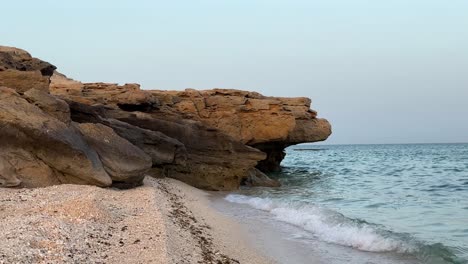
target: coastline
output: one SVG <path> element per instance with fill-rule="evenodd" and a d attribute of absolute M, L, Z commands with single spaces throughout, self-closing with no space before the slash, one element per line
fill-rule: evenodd
<path fill-rule="evenodd" d="M 0 263 L 73 263 L 77 262 L 96 263 L 274 263 L 254 250 L 242 228 L 234 221 L 222 215 L 210 206 L 207 193 L 173 179 L 157 179 L 146 177 L 144 186 L 128 190 L 106 189 L 92 186 L 74 185 L 58 185 L 44 188 L 30 189 L 6 189 L 0 192 L 1 205 L 0 210 Z"/>
<path fill-rule="evenodd" d="M 206 193 L 195 188 L 211 191 L 236 191 L 242 185 L 271 187 L 281 185 L 265 174 L 279 169 L 284 156 L 283 151 L 289 145 L 326 140 L 332 133 L 330 123 L 311 108 L 311 99 L 306 97 L 280 97 L 266 96 L 256 92 L 218 88 L 206 90 L 143 90 L 137 82 L 124 84 L 97 82 L 86 83 L 71 79 L 60 73 L 55 65 L 34 57 L 25 50 L 0 45 L 0 187 L 12 188 L 0 193 L 0 263 L 136 263 L 271 263 L 268 259 L 259 255 L 253 247 L 255 240 L 248 241 L 245 228 L 213 209 Z M 184 184 L 165 177 L 181 180 Z"/>
<path fill-rule="evenodd" d="M 177 235 L 168 240 L 169 251 L 173 254 L 180 254 L 172 263 L 236 263 L 269 264 L 274 262 L 254 249 L 252 241 L 249 240 L 244 228 L 234 220 L 222 214 L 213 208 L 209 199 L 210 195 L 208 192 L 192 187 L 182 182 L 169 178 L 157 179 L 158 184 L 163 187 L 163 191 L 168 197 L 169 203 L 164 207 L 170 214 L 165 214 L 168 233 Z M 205 248 L 208 253 L 208 259 L 185 261 L 183 255 L 197 250 L 202 248 L 202 256 L 206 255 L 203 250 Z M 185 214 L 185 216 L 176 218 L 176 224 L 173 224 L 170 210 L 180 216 Z M 195 240 L 195 243 L 189 243 L 190 248 L 186 248 L 186 240 Z M 201 235 L 195 235 L 192 233 L 197 233 L 201 231 Z M 194 225 L 196 229 L 189 229 Z M 216 258 L 210 261 L 209 257 Z M 181 248 L 184 252 L 180 252 Z"/>
<path fill-rule="evenodd" d="M 372 252 L 360 250 L 350 247 L 328 242 L 322 240 L 312 233 L 299 226 L 278 219 L 267 210 L 260 210 L 251 206 L 246 204 L 230 202 L 226 197 L 238 195 L 234 193 L 213 193 L 210 198 L 213 208 L 239 223 L 246 232 L 248 241 L 255 241 L 256 250 L 261 254 L 267 255 L 277 263 L 300 264 L 304 263 L 327 264 L 346 264 L 350 263 L 354 264 L 367 263 L 392 264 L 421 264 L 424 263 L 414 258 L 414 256 L 405 254 L 397 254 L 394 252 Z M 295 216 L 291 215 L 290 218 L 298 219 L 302 216 Z"/>

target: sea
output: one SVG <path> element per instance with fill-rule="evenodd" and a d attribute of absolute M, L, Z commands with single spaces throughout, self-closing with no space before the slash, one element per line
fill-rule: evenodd
<path fill-rule="evenodd" d="M 333 264 L 350 263 L 382 264 L 399 263 L 435 264 L 468 263 L 468 144 L 393 144 L 371 145 L 324 145 L 304 144 L 287 148 L 281 172 L 269 175 L 281 182 L 282 186 L 277 188 L 243 188 L 237 192 L 221 194 L 214 200 L 215 207 L 225 214 L 235 218 L 246 227 L 255 245 L 279 263 L 329 263 Z"/>

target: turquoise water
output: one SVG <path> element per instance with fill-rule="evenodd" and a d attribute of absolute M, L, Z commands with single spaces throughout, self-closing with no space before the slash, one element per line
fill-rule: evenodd
<path fill-rule="evenodd" d="M 243 204 L 268 213 L 272 219 L 293 225 L 310 234 L 310 239 L 351 248 L 359 251 L 381 253 L 391 253 L 413 258 L 423 263 L 468 263 L 468 144 L 407 144 L 403 145 L 310 145 L 293 146 L 287 149 L 287 155 L 282 164 L 284 168 L 282 172 L 270 176 L 282 182 L 282 188 L 248 188 L 227 196 L 226 200 L 233 203 Z"/>

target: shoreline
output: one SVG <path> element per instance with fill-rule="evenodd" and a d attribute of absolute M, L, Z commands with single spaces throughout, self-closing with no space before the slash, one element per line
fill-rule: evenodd
<path fill-rule="evenodd" d="M 234 220 L 222 214 L 212 207 L 210 200 L 210 193 L 190 186 L 182 182 L 169 178 L 165 178 L 158 181 L 162 187 L 162 191 L 168 195 L 171 209 L 168 215 L 168 226 L 169 233 L 178 234 L 186 235 L 188 230 L 192 237 L 197 243 L 202 253 L 203 261 L 198 263 L 250 263 L 254 264 L 269 263 L 275 263 L 264 256 L 260 255 L 258 251 L 253 250 L 253 246 L 242 226 Z M 173 247 L 172 252 L 178 252 L 181 246 L 184 246 L 184 241 L 173 241 Z M 172 215 L 176 215 L 175 225 L 170 224 L 170 220 Z M 175 263 L 183 263 L 180 258 Z"/>
<path fill-rule="evenodd" d="M 408 263 L 421 264 L 414 256 L 395 254 L 391 252 L 367 252 L 348 247 L 322 241 L 309 232 L 297 226 L 280 221 L 267 211 L 259 210 L 244 204 L 232 203 L 225 199 L 229 192 L 209 192 L 197 189 L 175 179 L 146 177 L 143 186 L 127 190 L 81 185 L 61 185 L 32 189 L 4 189 L 0 194 L 0 263 L 219 263 L 223 264 L 238 263 L 260 264 L 267 263 L 288 263 L 292 264 L 311 263 L 321 264 L 368 263 L 380 263 L 385 264 Z"/>
<path fill-rule="evenodd" d="M 420 264 L 425 263 L 418 259 L 412 254 L 402 254 L 391 251 L 372 252 L 330 242 L 325 241 L 316 236 L 316 234 L 305 229 L 301 225 L 296 225 L 278 218 L 268 210 L 261 210 L 246 204 L 231 202 L 224 197 L 237 194 L 231 193 L 213 193 L 211 200 L 213 207 L 218 211 L 232 219 L 241 225 L 243 229 L 247 231 L 247 239 L 255 242 L 257 252 L 266 255 L 278 263 L 299 264 L 305 263 L 326 264 L 346 264 L 350 263 L 354 264 L 367 263 L 392 264 Z M 291 219 L 299 220 L 303 215 L 290 215 Z M 345 233 L 350 231 L 342 230 Z M 253 195 L 251 199 L 256 199 Z M 255 201 L 260 203 L 260 199 Z"/>
<path fill-rule="evenodd" d="M 210 206 L 209 194 L 176 180 L 167 178 L 157 179 L 146 177 L 144 186 L 128 190 L 106 189 L 92 186 L 76 185 L 58 185 L 49 187 L 32 189 L 5 189 L 0 192 L 0 263 L 74 263 L 78 262 L 95 263 L 257 263 L 274 263 L 253 249 L 242 227 Z"/>

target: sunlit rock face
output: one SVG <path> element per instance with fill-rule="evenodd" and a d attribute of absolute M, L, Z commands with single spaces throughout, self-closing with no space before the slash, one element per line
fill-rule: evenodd
<path fill-rule="evenodd" d="M 182 92 L 170 91 L 149 91 L 158 98 L 161 103 L 161 108 L 171 112 L 175 112 L 187 118 L 197 120 L 210 127 L 214 127 L 247 145 L 254 147 L 266 153 L 268 157 L 258 163 L 257 167 L 264 172 L 280 171 L 280 164 L 284 156 L 284 149 L 289 146 L 301 143 L 322 141 L 327 139 L 331 132 L 331 124 L 325 119 L 317 118 L 317 112 L 310 109 L 311 99 L 302 97 L 298 98 L 272 97 L 263 96 L 259 93 L 229 89 L 217 89 L 202 91 L 188 89 Z"/>
<path fill-rule="evenodd" d="M 171 91 L 141 90 L 139 84 L 83 83 L 71 79 L 55 71 L 55 66 L 35 58 L 22 50 L 0 46 L 0 86 L 4 86 L 0 91 L 0 143 L 1 147 L 0 164 L 0 184 L 4 186 L 19 186 L 33 187 L 64 183 L 72 183 L 129 188 L 140 185 L 145 175 L 173 177 L 196 187 L 211 190 L 235 190 L 243 183 L 254 186 L 278 186 L 278 183 L 268 178 L 263 172 L 277 171 L 284 156 L 284 148 L 294 144 L 325 140 L 331 133 L 330 124 L 324 119 L 317 118 L 317 113 L 310 109 L 311 99 L 305 98 L 266 97 L 258 93 L 229 89 Z"/>
<path fill-rule="evenodd" d="M 21 93 L 32 88 L 45 91 L 48 91 L 49 87 L 50 79 L 56 67 L 51 64 L 33 57 L 27 52 L 23 50 L 11 47 L 0 46 L 0 86 L 12 88 Z"/>

